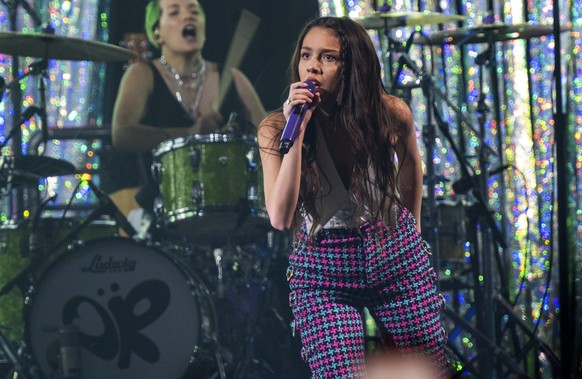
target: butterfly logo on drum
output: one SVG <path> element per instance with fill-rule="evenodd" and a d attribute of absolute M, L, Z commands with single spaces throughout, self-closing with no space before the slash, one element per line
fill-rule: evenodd
<path fill-rule="evenodd" d="M 107 302 L 107 309 L 98 302 L 87 296 L 74 296 L 67 301 L 62 312 L 62 319 L 65 325 L 76 323 L 83 323 L 82 315 L 89 309 L 93 311 L 103 324 L 103 332 L 99 335 L 90 335 L 80 331 L 80 341 L 82 346 L 96 356 L 104 360 L 112 360 L 118 357 L 117 368 L 122 369 L 130 367 L 132 352 L 148 362 L 155 363 L 160 359 L 160 351 L 154 341 L 145 335 L 141 331 L 157 321 L 166 311 L 170 302 L 170 288 L 162 280 L 146 280 L 132 288 L 125 298 L 121 296 L 112 296 Z M 119 283 L 111 283 L 110 289 L 113 293 L 120 291 Z M 107 293 L 101 288 L 97 294 L 102 297 Z M 146 310 L 142 309 L 145 304 L 150 305 Z"/>

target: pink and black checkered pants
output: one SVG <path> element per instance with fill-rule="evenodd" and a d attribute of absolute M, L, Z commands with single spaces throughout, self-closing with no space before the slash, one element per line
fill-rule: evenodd
<path fill-rule="evenodd" d="M 291 291 L 290 302 L 294 317 L 294 330 L 299 332 L 302 340 L 302 357 L 309 365 L 314 378 L 362 378 L 365 364 L 364 331 L 361 310 L 365 305 L 373 317 L 382 335 L 392 341 L 397 350 L 403 353 L 421 353 L 429 357 L 441 373 L 447 371 L 449 359 L 445 351 L 446 334 L 440 323 L 440 310 L 444 300 L 437 292 L 435 284 L 437 277 L 429 262 L 430 247 L 416 229 L 414 218 L 408 210 L 402 208 L 395 227 L 387 227 L 379 223 L 367 222 L 357 229 L 323 229 L 313 237 L 308 237 L 305 224 L 295 236 L 287 274 Z"/>

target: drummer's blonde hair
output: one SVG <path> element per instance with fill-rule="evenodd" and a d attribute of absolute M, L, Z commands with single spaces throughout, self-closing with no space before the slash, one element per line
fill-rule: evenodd
<path fill-rule="evenodd" d="M 150 0 L 146 6 L 145 17 L 145 31 L 148 39 L 151 45 L 155 47 L 156 49 L 160 49 L 157 39 L 154 32 L 159 26 L 159 21 L 161 17 L 162 10 L 160 6 L 160 0 Z M 199 0 L 198 3 L 198 9 L 205 18 L 204 10 Z"/>

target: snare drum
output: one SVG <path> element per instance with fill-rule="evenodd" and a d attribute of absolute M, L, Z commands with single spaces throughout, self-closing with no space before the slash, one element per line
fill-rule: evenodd
<path fill-rule="evenodd" d="M 225 237 L 242 238 L 255 238 L 267 232 L 269 223 L 260 189 L 262 185 L 259 181 L 260 175 L 258 167 L 259 156 L 254 136 L 242 136 L 227 134 L 207 134 L 169 140 L 161 143 L 153 152 L 154 160 L 152 171 L 160 186 L 160 196 L 155 205 L 156 213 L 164 229 L 169 235 L 192 238 L 197 241 L 224 241 Z"/>
<path fill-rule="evenodd" d="M 26 337 L 33 358 L 47 379 L 58 373 L 59 333 L 64 328 L 78 330 L 80 345 L 81 376 L 85 379 L 118 378 L 130 379 L 157 378 L 180 378 L 195 363 L 205 362 L 206 367 L 211 367 L 210 343 L 216 327 L 213 308 L 208 291 L 199 277 L 185 264 L 177 253 L 161 247 L 146 245 L 127 238 L 114 237 L 91 241 L 64 254 L 45 271 L 35 289 L 31 291 L 26 312 Z"/>
<path fill-rule="evenodd" d="M 34 225 L 34 234 L 36 241 L 36 247 L 30 245 L 33 226 L 29 223 L 23 224 L 10 223 L 0 226 L 0 286 L 3 286 L 14 278 L 26 267 L 31 263 L 31 249 L 35 249 L 39 255 L 38 259 L 42 260 L 39 268 L 47 264 L 53 258 L 66 251 L 68 245 L 80 240 L 89 240 L 104 237 L 115 236 L 117 227 L 113 221 L 106 219 L 93 221 L 80 230 L 78 234 L 71 239 L 66 240 L 72 230 L 80 223 L 76 219 L 44 218 L 39 220 L 38 225 Z M 8 339 L 14 341 L 22 341 L 23 328 L 22 315 L 24 297 L 19 288 L 15 286 L 13 290 L 0 298 L 0 324 L 5 328 Z M 55 246 L 57 251 L 52 251 Z"/>

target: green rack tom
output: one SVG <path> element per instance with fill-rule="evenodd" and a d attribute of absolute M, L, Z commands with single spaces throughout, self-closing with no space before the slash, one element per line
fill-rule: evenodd
<path fill-rule="evenodd" d="M 206 134 L 174 139 L 162 142 L 153 152 L 154 160 L 152 171 L 160 186 L 160 195 L 155 204 L 157 217 L 166 233 L 171 236 L 184 237 L 195 241 L 212 242 L 216 241 L 252 239 L 266 233 L 269 223 L 265 210 L 261 187 L 258 165 L 259 157 L 255 137 L 248 135 L 220 134 Z"/>

